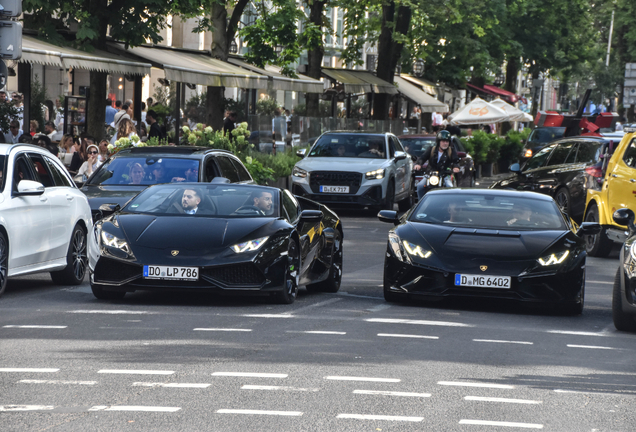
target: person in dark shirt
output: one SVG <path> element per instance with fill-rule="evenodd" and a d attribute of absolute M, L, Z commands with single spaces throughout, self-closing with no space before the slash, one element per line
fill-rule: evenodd
<path fill-rule="evenodd" d="M 229 136 L 231 140 L 232 138 L 233 140 L 231 133 L 235 128 L 235 124 L 237 120 L 237 116 L 236 112 L 230 112 L 228 116 L 228 117 L 225 118 L 223 127 L 225 135 Z"/>
<path fill-rule="evenodd" d="M 150 129 L 148 133 L 148 138 L 152 138 L 155 137 L 161 140 L 165 139 L 165 136 L 162 131 L 157 121 L 157 113 L 153 110 L 149 110 L 146 114 L 146 123 L 150 124 Z"/>

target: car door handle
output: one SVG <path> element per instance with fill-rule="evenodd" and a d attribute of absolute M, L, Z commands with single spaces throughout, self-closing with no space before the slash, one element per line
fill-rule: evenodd
<path fill-rule="evenodd" d="M 615 174 L 610 174 L 612 175 L 612 177 L 616 178 L 619 176 Z"/>
<path fill-rule="evenodd" d="M 631 184 L 632 183 L 635 183 L 636 181 L 636 179 L 630 179 Z"/>
<path fill-rule="evenodd" d="M 67 193 L 66 197 L 68 201 L 71 201 L 75 198 L 72 195 L 68 194 Z"/>
<path fill-rule="evenodd" d="M 47 197 L 42 195 L 41 197 L 40 195 L 40 200 L 41 202 L 45 202 L 49 200 L 48 199 Z"/>

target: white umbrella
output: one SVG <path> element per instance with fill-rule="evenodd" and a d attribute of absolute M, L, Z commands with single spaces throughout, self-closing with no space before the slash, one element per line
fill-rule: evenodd
<path fill-rule="evenodd" d="M 511 121 L 516 121 L 523 122 L 532 121 L 532 116 L 526 113 L 511 105 L 499 98 L 498 98 L 493 101 L 489 103 L 501 109 L 507 113 Z"/>
<path fill-rule="evenodd" d="M 464 107 L 451 115 L 451 124 L 463 125 L 480 124 L 489 124 L 510 121 L 510 119 L 506 112 L 499 108 L 477 97 Z"/>

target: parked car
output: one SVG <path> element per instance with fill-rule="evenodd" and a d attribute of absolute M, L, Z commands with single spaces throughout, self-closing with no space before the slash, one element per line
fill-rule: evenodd
<path fill-rule="evenodd" d="M 613 286 L 612 305 L 612 310 L 613 322 L 617 330 L 623 331 L 636 332 L 636 226 L 634 226 L 634 212 L 626 208 L 622 208 L 613 213 L 613 220 L 617 225 L 628 226 L 629 230 L 629 236 L 621 249 L 619 259 L 619 266 L 617 270 Z"/>
<path fill-rule="evenodd" d="M 292 175 L 292 191 L 295 195 L 304 196 L 315 201 L 332 205 L 365 206 L 392 209 L 396 201 L 401 211 L 405 211 L 412 206 L 412 161 L 408 156 L 397 137 L 390 133 L 375 133 L 348 131 L 325 132 L 306 153 L 298 152 L 305 157 L 295 165 Z"/>
<path fill-rule="evenodd" d="M 524 145 L 520 159 L 520 162 L 524 162 L 531 157 L 536 154 L 549 143 L 555 140 L 563 137 L 566 129 L 565 127 L 537 127 L 529 135 Z"/>
<path fill-rule="evenodd" d="M 53 282 L 62 285 L 79 285 L 83 281 L 87 264 L 87 234 L 92 228 L 91 213 L 87 198 L 79 190 L 59 159 L 43 148 L 24 144 L 0 144 L 1 189 L 0 210 L 0 295 L 4 292 L 9 277 L 49 271 Z"/>
<path fill-rule="evenodd" d="M 615 243 L 625 243 L 627 227 L 617 223 L 612 217 L 615 209 L 627 208 L 636 212 L 636 205 L 634 197 L 636 193 L 636 128 L 629 128 L 624 128 L 625 134 L 615 150 L 607 160 L 607 166 L 601 171 L 602 179 L 602 185 L 597 181 L 598 187 L 588 189 L 584 220 L 592 222 L 598 222 L 602 227 L 601 233 L 586 237 L 588 255 L 599 257 L 607 256 Z"/>
<path fill-rule="evenodd" d="M 479 297 L 518 300 L 523 302 L 551 304 L 570 314 L 582 314 L 584 302 L 586 251 L 581 235 L 597 232 L 600 227 L 595 223 L 584 223 L 577 231 L 571 221 L 562 214 L 553 199 L 537 193 L 486 189 L 440 189 L 428 192 L 414 208 L 400 219 L 395 211 L 380 211 L 379 220 L 396 225 L 389 233 L 384 272 L 384 297 L 388 302 L 405 301 L 412 297 L 424 299 L 439 299 L 450 296 Z"/>
<path fill-rule="evenodd" d="M 541 149 L 521 166 L 515 162 L 510 168 L 513 176 L 497 181 L 490 187 L 494 189 L 510 189 L 534 191 L 552 196 L 564 213 L 578 220 L 582 218 L 584 211 L 587 192 L 591 177 L 595 176 L 602 165 L 603 161 L 601 157 L 604 148 L 610 144 L 611 140 L 605 138 L 593 136 L 578 136 L 559 139 Z"/>
<path fill-rule="evenodd" d="M 113 212 L 115 206 L 123 207 L 127 201 L 149 186 L 160 183 L 192 181 L 208 182 L 217 177 L 227 178 L 233 183 L 253 183 L 253 179 L 241 161 L 229 151 L 201 147 L 179 146 L 159 146 L 155 147 L 136 147 L 122 150 L 114 155 L 98 168 L 81 188 L 88 198 L 95 221 Z"/>
<path fill-rule="evenodd" d="M 228 292 L 238 294 L 255 294 L 275 296 L 279 302 L 287 304 L 294 302 L 301 284 L 313 291 L 337 292 L 341 282 L 343 255 L 343 232 L 339 217 L 326 207 L 308 200 L 294 197 L 289 191 L 269 187 L 228 183 L 224 178 L 208 183 L 177 183 L 157 185 L 147 188 L 120 210 L 96 223 L 90 239 L 90 281 L 93 294 L 100 299 L 121 299 L 128 292 L 139 290 L 179 290 Z M 192 196 L 199 198 L 195 214 L 188 214 L 187 210 L 192 210 Z"/>

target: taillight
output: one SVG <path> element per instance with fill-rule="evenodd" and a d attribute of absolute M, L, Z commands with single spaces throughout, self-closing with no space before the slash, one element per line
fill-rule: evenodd
<path fill-rule="evenodd" d="M 599 167 L 595 166 L 591 166 L 586 168 L 585 167 L 585 172 L 595 178 L 599 179 L 603 177 L 602 169 Z"/>
<path fill-rule="evenodd" d="M 533 152 L 531 151 L 533 150 L 530 149 L 526 150 L 526 151 L 524 155 L 525 158 L 529 158 L 532 157 Z"/>

